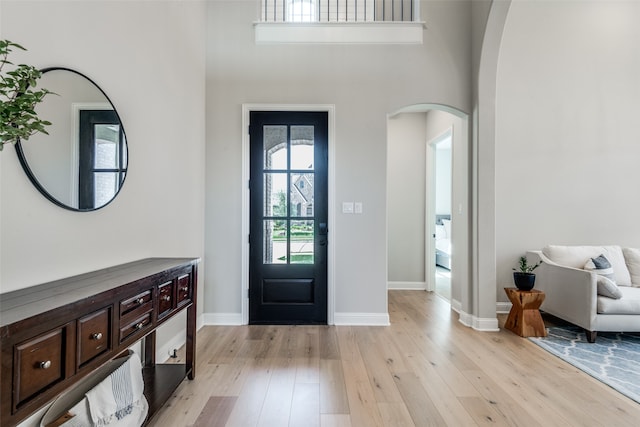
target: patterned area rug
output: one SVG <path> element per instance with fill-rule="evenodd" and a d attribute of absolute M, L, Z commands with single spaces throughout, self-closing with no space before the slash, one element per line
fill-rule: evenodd
<path fill-rule="evenodd" d="M 531 341 L 548 351 L 639 403 L 640 403 L 640 334 L 611 333 L 599 332 L 595 344 L 587 343 L 583 329 L 572 326 L 548 327 L 548 336 L 543 338 L 530 338 Z"/>

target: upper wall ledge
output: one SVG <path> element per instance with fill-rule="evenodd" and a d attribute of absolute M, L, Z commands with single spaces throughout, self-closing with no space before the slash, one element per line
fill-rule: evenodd
<path fill-rule="evenodd" d="M 256 44 L 389 44 L 423 44 L 424 22 L 329 22 L 301 23 L 279 22 L 254 22 Z"/>

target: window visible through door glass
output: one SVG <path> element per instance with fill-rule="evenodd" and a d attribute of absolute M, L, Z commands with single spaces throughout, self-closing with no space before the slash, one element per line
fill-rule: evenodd
<path fill-rule="evenodd" d="M 290 215 L 294 217 L 302 217 L 313 216 L 314 194 L 314 188 L 313 184 L 314 180 L 314 173 L 306 173 L 302 174 L 298 173 L 291 173 L 290 202 Z"/>

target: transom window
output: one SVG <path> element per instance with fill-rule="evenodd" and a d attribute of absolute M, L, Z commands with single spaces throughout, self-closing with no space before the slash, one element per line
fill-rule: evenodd
<path fill-rule="evenodd" d="M 419 15 L 418 10 L 419 0 L 261 0 L 261 22 L 295 22 L 299 23 L 318 22 L 383 22 L 387 21 L 398 22 L 414 22 Z"/>
<path fill-rule="evenodd" d="M 312 22 L 317 21 L 317 14 L 318 10 L 316 4 L 316 0 L 287 0 L 287 22 Z"/>
<path fill-rule="evenodd" d="M 313 43 L 332 44 L 423 44 L 424 22 L 420 20 L 420 0 L 254 0 L 260 3 L 259 21 L 254 23 L 256 44 L 284 43 L 291 44 L 309 44 Z"/>

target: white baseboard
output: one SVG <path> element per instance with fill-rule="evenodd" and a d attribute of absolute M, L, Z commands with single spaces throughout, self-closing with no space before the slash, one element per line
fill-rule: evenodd
<path fill-rule="evenodd" d="M 187 331 L 183 330 L 174 336 L 161 346 L 156 349 L 156 359 L 157 363 L 162 363 L 166 362 L 169 358 L 174 349 L 178 349 L 182 347 L 186 342 L 186 332 Z M 199 315 L 196 321 L 196 330 L 200 330 L 204 325 L 204 315 Z M 141 354 L 141 347 L 133 351 L 135 351 Z"/>
<path fill-rule="evenodd" d="M 423 282 L 416 282 L 394 281 L 389 281 L 387 286 L 389 290 L 426 290 L 426 282 L 422 281 Z"/>
<path fill-rule="evenodd" d="M 242 315 L 239 313 L 203 313 L 203 325 L 224 325 L 231 326 L 242 325 Z"/>
<path fill-rule="evenodd" d="M 460 316 L 459 319 L 460 323 L 468 327 L 470 327 L 476 330 L 485 332 L 492 332 L 499 331 L 498 322 L 497 318 L 480 318 L 472 315 L 463 311 L 459 311 Z"/>
<path fill-rule="evenodd" d="M 462 303 L 458 300 L 453 299 L 450 301 L 451 309 L 454 311 L 459 314 L 460 314 L 462 309 L 461 304 Z"/>
<path fill-rule="evenodd" d="M 460 309 L 460 311 L 458 311 L 459 315 L 459 322 L 468 327 L 472 327 L 473 323 L 473 316 L 470 314 Z"/>
<path fill-rule="evenodd" d="M 204 314 L 202 314 L 198 316 L 196 322 L 196 330 L 198 331 L 205 325 L 204 320 Z"/>
<path fill-rule="evenodd" d="M 339 326 L 389 326 L 390 322 L 388 313 L 335 313 L 334 318 L 334 325 Z"/>
<path fill-rule="evenodd" d="M 496 305 L 496 312 L 502 314 L 506 314 L 510 312 L 512 306 L 512 302 L 497 302 Z"/>
<path fill-rule="evenodd" d="M 174 336 L 166 342 L 161 346 L 156 349 L 156 363 L 162 363 L 166 362 L 169 358 L 174 349 L 179 349 L 185 344 L 186 340 L 186 332 L 187 331 L 183 330 Z"/>
<path fill-rule="evenodd" d="M 473 329 L 480 331 L 492 332 L 496 332 L 500 330 L 498 324 L 498 318 L 482 318 L 474 317 Z"/>

